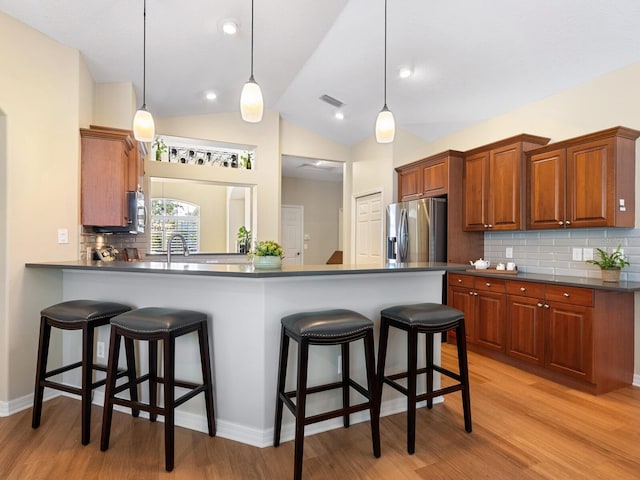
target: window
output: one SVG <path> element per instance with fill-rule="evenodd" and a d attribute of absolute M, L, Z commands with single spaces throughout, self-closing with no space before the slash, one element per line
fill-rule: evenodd
<path fill-rule="evenodd" d="M 166 244 L 169 237 L 175 233 L 180 233 L 184 235 L 187 240 L 188 247 L 191 252 L 198 252 L 200 243 L 200 208 L 198 205 L 174 199 L 166 198 L 151 198 L 151 253 L 161 253 L 166 252 Z M 180 242 L 174 241 L 172 245 L 172 252 L 182 252 L 182 246 Z"/>

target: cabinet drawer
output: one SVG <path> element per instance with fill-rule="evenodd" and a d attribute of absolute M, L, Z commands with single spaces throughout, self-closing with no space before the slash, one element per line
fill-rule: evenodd
<path fill-rule="evenodd" d="M 499 279 L 491 277 L 475 277 L 475 290 L 490 291 L 498 293 L 504 293 L 505 289 L 506 281 L 503 279 Z"/>
<path fill-rule="evenodd" d="M 540 283 L 525 282 L 519 281 L 507 281 L 506 289 L 508 294 L 534 298 L 543 299 L 545 291 L 545 285 Z"/>
<path fill-rule="evenodd" d="M 559 302 L 590 307 L 593 305 L 593 289 L 575 287 L 571 287 L 552 285 L 547 285 L 546 288 L 545 299 L 549 302 Z"/>
<path fill-rule="evenodd" d="M 448 276 L 448 286 L 458 286 L 470 288 L 473 288 L 474 284 L 474 277 L 467 275 L 463 275 L 459 274 L 449 273 Z"/>

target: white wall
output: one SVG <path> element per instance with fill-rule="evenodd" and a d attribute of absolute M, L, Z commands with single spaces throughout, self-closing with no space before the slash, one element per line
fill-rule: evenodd
<path fill-rule="evenodd" d="M 310 237 L 310 241 L 305 241 L 304 260 L 304 265 L 318 265 L 325 264 L 334 251 L 338 250 L 338 212 L 342 205 L 343 182 L 316 181 L 290 177 L 282 177 L 282 204 L 291 205 L 304 205 L 304 234 Z"/>

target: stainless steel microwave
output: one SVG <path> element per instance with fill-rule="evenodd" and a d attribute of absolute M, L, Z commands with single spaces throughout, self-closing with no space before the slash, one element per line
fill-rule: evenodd
<path fill-rule="evenodd" d="M 144 233 L 146 222 L 146 212 L 144 192 L 140 191 L 126 191 L 126 209 L 127 213 L 125 219 L 127 224 L 124 226 L 94 226 L 93 229 L 96 233 L 128 233 L 133 234 Z"/>

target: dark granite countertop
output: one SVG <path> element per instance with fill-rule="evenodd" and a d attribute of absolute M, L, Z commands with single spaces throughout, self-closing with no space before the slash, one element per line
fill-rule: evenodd
<path fill-rule="evenodd" d="M 375 265 L 328 265 L 284 266 L 280 269 L 268 270 L 257 270 L 250 264 L 190 263 L 180 262 L 147 261 L 131 262 L 117 261 L 103 262 L 62 261 L 58 262 L 50 262 L 26 263 L 27 268 L 49 268 L 65 270 L 83 270 L 113 272 L 175 274 L 185 275 L 222 276 L 253 278 L 336 275 L 433 271 L 464 270 L 465 266 L 437 262 L 429 263 L 422 263 Z"/>
<path fill-rule="evenodd" d="M 474 276 L 493 277 L 497 277 L 509 280 L 514 280 L 559 285 L 590 288 L 602 290 L 606 290 L 628 292 L 640 291 L 640 282 L 629 282 L 625 281 L 615 282 L 604 282 L 598 278 L 589 278 L 573 276 L 560 276 L 519 272 L 516 274 L 504 273 L 494 270 L 489 271 L 485 270 L 469 270 L 467 266 L 465 270 L 457 272 Z"/>

